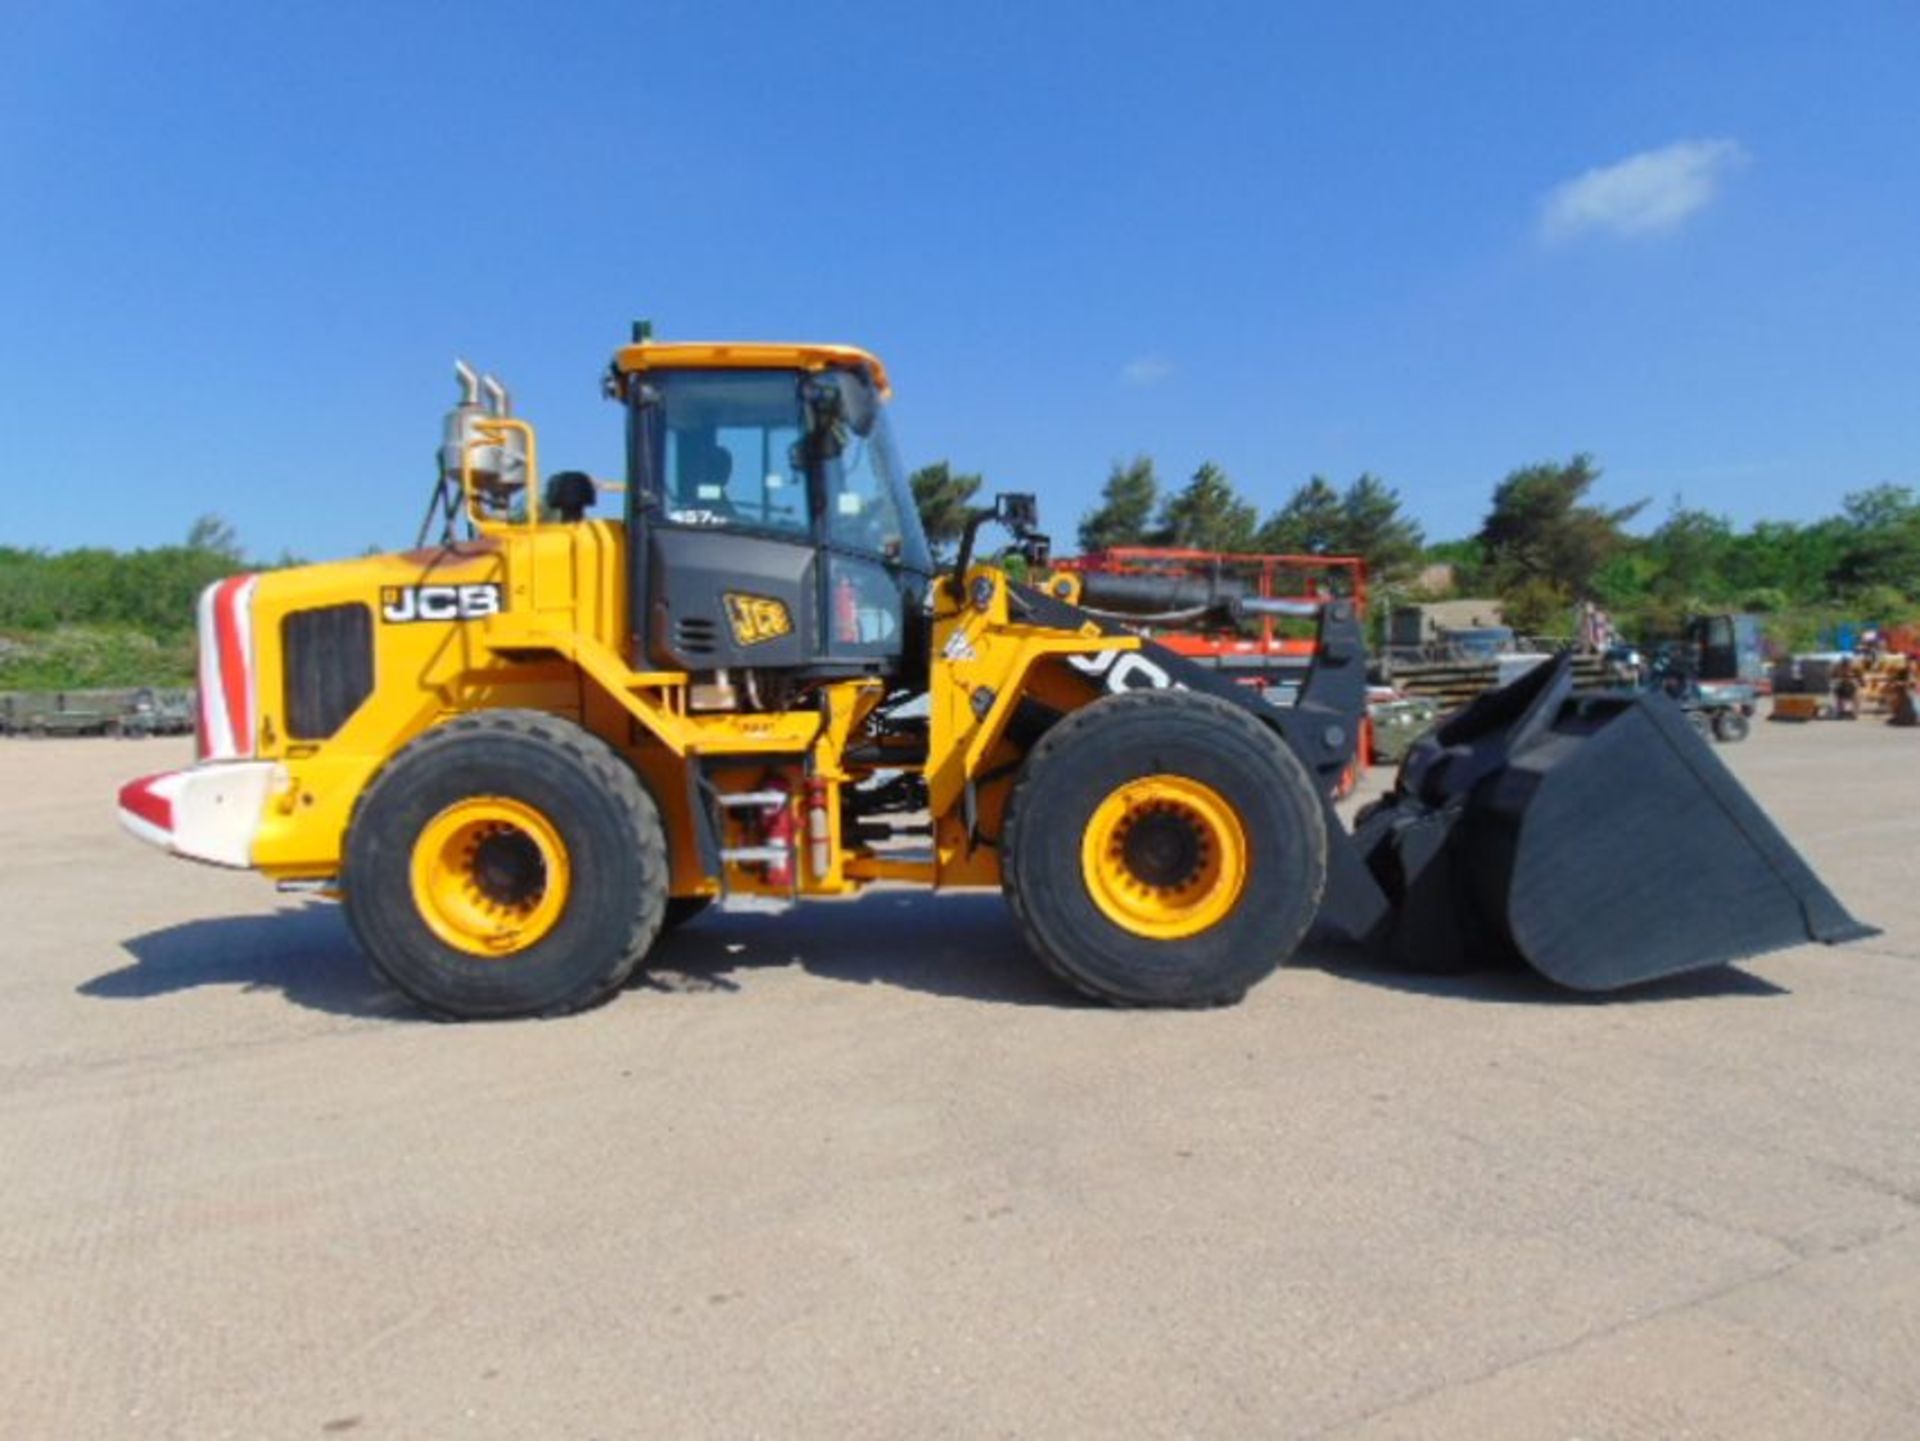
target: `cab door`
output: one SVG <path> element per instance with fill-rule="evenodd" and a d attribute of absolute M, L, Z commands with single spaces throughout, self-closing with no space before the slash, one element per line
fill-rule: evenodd
<path fill-rule="evenodd" d="M 912 550 L 920 529 L 884 430 L 854 437 L 820 465 L 823 491 L 821 601 L 825 656 L 838 662 L 896 664 L 910 647 L 927 580 L 927 563 Z"/>
<path fill-rule="evenodd" d="M 755 667 L 831 675 L 894 671 L 911 644 L 926 577 L 925 547 L 877 404 L 857 405 L 859 378 L 777 371 L 688 369 L 652 371 L 630 402 L 629 515 L 634 565 L 636 651 L 659 665 L 694 671 Z"/>

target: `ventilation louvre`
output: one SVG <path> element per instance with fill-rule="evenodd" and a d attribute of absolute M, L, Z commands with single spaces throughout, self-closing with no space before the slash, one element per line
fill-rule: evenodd
<path fill-rule="evenodd" d="M 282 647 L 285 689 L 286 729 L 290 740 L 322 741 L 334 735 L 373 690 L 372 611 L 363 604 L 344 604 L 304 610 L 287 615 L 282 622 Z"/>

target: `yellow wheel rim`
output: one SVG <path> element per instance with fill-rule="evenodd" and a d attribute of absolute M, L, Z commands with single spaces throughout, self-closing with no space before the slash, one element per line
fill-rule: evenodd
<path fill-rule="evenodd" d="M 527 950 L 551 932 L 564 910 L 570 889 L 570 867 L 566 846 L 547 816 L 524 802 L 507 797 L 485 796 L 461 800 L 441 811 L 419 833 L 412 850 L 410 874 L 414 905 L 435 936 L 451 947 L 476 956 L 501 957 Z"/>
<path fill-rule="evenodd" d="M 1160 774 L 1129 781 L 1115 789 L 1097 807 L 1085 831 L 1082 846 L 1083 877 L 1091 899 L 1106 918 L 1134 934 L 1155 939 L 1176 939 L 1192 936 L 1216 924 L 1233 910 L 1245 885 L 1249 854 L 1245 832 L 1235 808 L 1210 787 L 1188 777 Z"/>

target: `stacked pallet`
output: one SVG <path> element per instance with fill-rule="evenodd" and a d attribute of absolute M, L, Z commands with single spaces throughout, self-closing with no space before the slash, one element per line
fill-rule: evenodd
<path fill-rule="evenodd" d="M 1389 683 L 1402 694 L 1431 698 L 1444 710 L 1451 710 L 1496 687 L 1499 680 L 1498 661 L 1490 660 L 1404 663 L 1393 664 L 1388 678 Z M 1599 655 L 1576 655 L 1574 659 L 1574 678 L 1577 689 L 1601 689 L 1610 684 L 1604 661 Z"/>

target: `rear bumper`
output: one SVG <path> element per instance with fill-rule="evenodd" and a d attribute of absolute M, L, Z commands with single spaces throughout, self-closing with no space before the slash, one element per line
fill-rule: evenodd
<path fill-rule="evenodd" d="M 122 826 L 138 838 L 172 854 L 224 866 L 244 869 L 251 867 L 253 845 L 278 767 L 273 762 L 225 762 L 196 765 L 187 769 L 148 776 L 127 783 L 119 792 L 118 813 Z"/>

